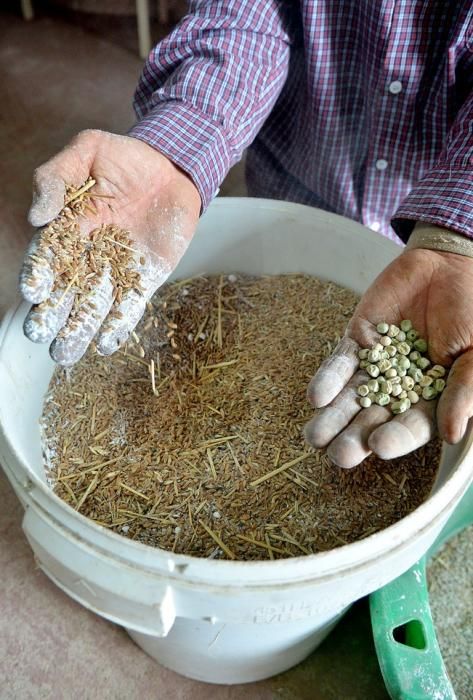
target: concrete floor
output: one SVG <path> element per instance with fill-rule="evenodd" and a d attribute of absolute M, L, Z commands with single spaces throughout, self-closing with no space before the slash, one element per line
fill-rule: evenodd
<path fill-rule="evenodd" d="M 180 700 L 341 700 L 376 700 L 387 697 L 372 646 L 366 602 L 355 606 L 321 647 L 305 663 L 275 679 L 246 686 L 211 686 L 185 679 L 159 666 L 138 649 L 122 629 L 93 615 L 65 596 L 37 568 L 21 530 L 21 508 L 4 477 L 0 475 L 0 700 L 22 700 L 44 698 L 51 700 L 141 699 Z M 16 281 L 23 250 L 32 233 L 25 220 L 30 198 L 32 169 L 59 149 L 79 130 L 88 126 L 122 133 L 132 123 L 131 99 L 141 63 L 126 42 L 120 42 L 120 29 L 109 36 L 95 22 L 94 31 L 86 31 L 58 17 L 40 17 L 32 23 L 24 23 L 15 13 L 0 12 L 0 83 L 3 89 L 0 122 L 0 157 L 4 168 L 0 195 L 0 315 L 15 301 Z M 240 194 L 244 191 L 240 169 L 235 169 L 221 191 Z M 132 19 L 126 34 L 132 36 Z"/>

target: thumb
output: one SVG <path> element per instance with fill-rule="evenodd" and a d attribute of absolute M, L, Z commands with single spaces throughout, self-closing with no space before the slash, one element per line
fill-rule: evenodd
<path fill-rule="evenodd" d="M 450 371 L 446 386 L 440 398 L 437 411 L 437 419 L 440 435 L 447 442 L 453 444 L 459 442 L 465 434 L 468 421 L 473 415 L 473 350 L 468 350 L 455 361 Z"/>
<path fill-rule="evenodd" d="M 64 206 L 65 186 L 66 181 L 70 185 L 80 186 L 87 178 L 90 173 L 91 167 L 94 160 L 99 132 L 91 131 L 84 131 L 77 135 L 72 142 L 56 155 L 38 168 L 34 173 L 33 184 L 33 194 L 32 203 L 28 215 L 28 219 L 32 226 L 37 227 L 44 226 L 55 218 Z"/>

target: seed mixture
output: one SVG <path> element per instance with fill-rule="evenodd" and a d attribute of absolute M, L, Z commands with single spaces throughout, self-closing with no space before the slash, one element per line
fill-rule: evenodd
<path fill-rule="evenodd" d="M 56 493 L 78 511 L 103 526 L 142 543 L 196 556 L 249 560 L 281 558 L 322 551 L 366 537 L 405 516 L 429 495 L 439 462 L 439 443 L 435 441 L 403 458 L 384 462 L 371 456 L 351 472 L 332 465 L 324 451 L 306 446 L 301 431 L 313 412 L 306 400 L 306 387 L 316 368 L 334 350 L 359 299 L 350 290 L 302 274 L 252 278 L 237 275 L 200 277 L 168 284 L 158 291 L 129 343 L 108 359 L 90 352 L 73 369 L 55 369 L 43 410 L 43 447 L 50 481 Z"/>
<path fill-rule="evenodd" d="M 128 233 L 115 224 L 104 224 L 93 230 L 88 237 L 81 236 L 78 218 L 87 213 L 96 213 L 93 203 L 94 199 L 111 198 L 91 190 L 97 182 L 89 177 L 80 189 L 66 184 L 64 207 L 55 219 L 42 230 L 38 245 L 34 253 L 29 256 L 35 264 L 35 273 L 46 267 L 50 267 L 54 273 L 53 299 L 56 291 L 61 296 L 53 301 L 51 297 L 37 306 L 40 311 L 44 306 L 59 305 L 71 289 L 75 293 L 73 305 L 70 315 L 73 324 L 79 310 L 94 313 L 94 303 L 86 299 L 104 273 L 109 273 L 114 289 L 114 303 L 111 310 L 111 316 L 120 314 L 117 307 L 126 291 L 133 289 L 141 291 L 139 272 L 131 268 L 140 257 L 140 262 L 144 265 L 144 260 L 132 246 L 132 241 Z M 34 287 L 36 282 L 34 274 L 28 284 Z"/>
<path fill-rule="evenodd" d="M 431 366 L 431 362 L 427 355 L 428 345 L 426 340 L 419 337 L 419 333 L 414 329 L 410 320 L 404 319 L 399 326 L 382 322 L 377 325 L 377 331 L 380 335 L 379 341 L 370 348 L 362 348 L 359 352 L 359 366 L 372 378 L 358 387 L 359 401 L 361 408 L 368 408 L 374 403 L 383 406 L 389 405 L 393 414 L 399 414 L 408 410 L 422 398 L 426 400 L 433 400 L 442 392 L 446 384 L 446 369 L 440 365 Z"/>
<path fill-rule="evenodd" d="M 473 700 L 473 527 L 470 526 L 452 539 L 443 546 L 428 565 L 429 600 L 441 653 L 457 697 L 463 700 Z"/>

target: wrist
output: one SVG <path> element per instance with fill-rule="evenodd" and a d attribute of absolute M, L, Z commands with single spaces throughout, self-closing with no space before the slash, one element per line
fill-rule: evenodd
<path fill-rule="evenodd" d="M 473 239 L 448 229 L 442 228 L 428 223 L 418 222 L 415 227 L 410 237 L 406 247 L 408 249 L 426 249 L 439 252 L 453 253 L 467 257 L 473 258 Z"/>

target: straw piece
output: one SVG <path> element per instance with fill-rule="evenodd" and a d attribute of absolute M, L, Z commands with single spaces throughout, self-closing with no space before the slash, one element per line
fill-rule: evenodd
<path fill-rule="evenodd" d="M 304 453 L 304 454 L 286 463 L 266 474 L 253 481 L 250 482 L 250 486 L 254 487 L 275 476 L 306 459 L 310 456 L 311 453 Z"/>
<path fill-rule="evenodd" d="M 206 531 L 212 538 L 216 543 L 227 555 L 231 559 L 236 559 L 236 555 L 235 555 L 215 532 L 201 520 L 199 518 L 199 523 Z"/>

